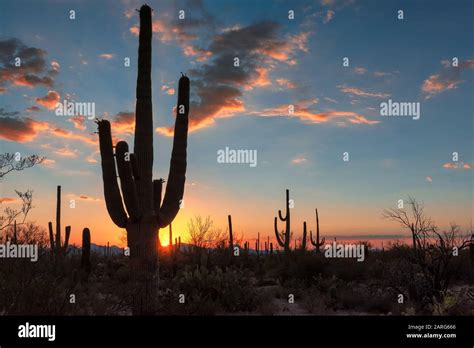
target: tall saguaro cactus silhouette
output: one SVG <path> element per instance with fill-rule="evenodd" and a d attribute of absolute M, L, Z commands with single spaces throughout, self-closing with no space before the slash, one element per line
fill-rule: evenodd
<path fill-rule="evenodd" d="M 315 247 L 316 252 L 319 252 L 322 245 L 323 247 L 325 240 L 324 236 L 321 241 L 320 243 L 320 239 L 319 222 L 318 210 L 316 209 L 315 209 L 316 219 L 316 240 L 313 241 L 312 232 L 311 230 L 310 233 L 310 240 L 311 244 Z"/>
<path fill-rule="evenodd" d="M 104 120 L 98 121 L 101 159 L 105 201 L 109 215 L 116 225 L 126 229 L 131 262 L 134 276 L 138 278 L 138 291 L 135 297 L 133 308 L 134 313 L 150 313 L 156 292 L 158 275 L 156 271 L 158 264 L 157 252 L 158 242 L 158 230 L 170 224 L 178 213 L 183 196 L 185 183 L 190 81 L 184 74 L 179 81 L 177 113 L 175 122 L 174 135 L 169 174 L 164 198 L 162 203 L 162 179 L 152 180 L 153 156 L 153 132 L 151 70 L 152 34 L 152 9 L 144 4 L 140 10 L 140 25 L 138 59 L 138 72 L 136 97 L 134 153 L 129 153 L 128 144 L 124 141 L 118 142 L 115 149 L 115 162 L 112 142 L 110 121 Z M 116 164 L 120 178 L 121 194 L 116 175 Z"/>
<path fill-rule="evenodd" d="M 275 217 L 274 222 L 274 228 L 277 241 L 280 246 L 284 249 L 285 253 L 289 253 L 290 249 L 290 240 L 291 236 L 290 227 L 290 206 L 289 191 L 290 190 L 286 189 L 286 213 L 285 217 L 283 217 L 280 210 L 278 210 L 278 217 Z M 280 220 L 286 222 L 286 227 L 285 231 L 281 234 L 278 229 L 277 220 L 279 216 Z"/>
<path fill-rule="evenodd" d="M 49 236 L 50 240 L 51 254 L 54 258 L 56 262 L 60 261 L 67 253 L 68 246 L 71 230 L 71 226 L 65 226 L 65 238 L 63 242 L 61 240 L 61 186 L 57 185 L 57 193 L 56 216 L 56 233 L 54 237 L 53 230 L 53 226 L 52 222 L 48 222 Z"/>

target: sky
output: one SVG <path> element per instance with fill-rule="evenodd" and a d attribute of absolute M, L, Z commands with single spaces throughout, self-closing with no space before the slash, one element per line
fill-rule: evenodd
<path fill-rule="evenodd" d="M 187 223 L 193 215 L 211 216 L 216 228 L 227 229 L 227 215 L 232 213 L 234 233 L 250 241 L 258 234 L 274 240 L 273 221 L 279 209 L 285 209 L 285 188 L 293 200 L 292 229 L 296 237 L 301 236 L 304 221 L 315 231 L 314 209 L 318 207 L 321 235 L 361 237 L 408 234 L 395 223 L 381 218 L 383 209 L 397 207 L 398 200 L 411 196 L 425 204 L 426 211 L 442 229 L 455 222 L 465 229 L 473 222 L 473 162 L 474 2 L 459 0 L 455 5 L 441 1 L 379 1 L 307 0 L 293 1 L 205 0 L 201 1 L 147 1 L 153 10 L 152 72 L 154 125 L 154 178 L 167 178 L 171 151 L 177 83 L 182 71 L 191 78 L 191 97 L 187 176 L 183 206 L 173 223 L 173 234 L 188 240 Z M 20 206 L 14 190 L 34 190 L 34 208 L 28 217 L 44 227 L 55 218 L 56 185 L 63 186 L 63 225 L 72 225 L 72 243 L 80 243 L 82 229 L 89 226 L 94 244 L 119 244 L 123 231 L 114 225 L 106 211 L 103 194 L 96 123 L 84 115 L 56 116 L 57 103 L 65 101 L 94 103 L 96 117 L 111 120 L 114 140 L 126 140 L 132 148 L 133 137 L 139 18 L 139 1 L 0 1 L 0 151 L 46 156 L 44 163 L 19 173 L 9 173 L 0 183 L 0 209 Z M 257 165 L 218 163 L 216 153 L 224 148 L 257 151 Z M 420 118 L 381 116 L 381 104 L 388 101 L 420 104 Z M 162 244 L 167 244 L 167 228 L 162 231 Z M 21 66 L 14 66 L 16 57 L 21 57 Z M 75 208 L 67 207 L 70 200 L 75 200 Z"/>

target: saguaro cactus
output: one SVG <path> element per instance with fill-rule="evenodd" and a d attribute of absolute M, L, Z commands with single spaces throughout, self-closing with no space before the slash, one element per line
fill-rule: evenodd
<path fill-rule="evenodd" d="M 290 206 L 289 191 L 290 190 L 286 189 L 286 213 L 285 217 L 283 217 L 280 210 L 278 210 L 278 215 L 281 221 L 286 222 L 286 230 L 282 233 L 279 232 L 277 222 L 278 217 L 275 217 L 274 222 L 274 228 L 277 241 L 280 246 L 284 249 L 285 253 L 289 253 L 290 249 L 290 240 L 291 236 L 290 227 Z"/>
<path fill-rule="evenodd" d="M 301 247 L 301 251 L 304 252 L 306 251 L 306 247 L 307 233 L 307 226 L 306 221 L 304 221 L 303 226 L 303 233 Z"/>
<path fill-rule="evenodd" d="M 320 239 L 319 220 L 318 211 L 319 210 L 315 209 L 316 219 L 316 240 L 314 241 L 313 242 L 312 231 L 310 231 L 310 241 L 312 245 L 316 248 L 316 252 L 318 252 L 320 251 L 320 247 L 324 245 L 325 240 L 324 236 L 320 243 Z"/>
<path fill-rule="evenodd" d="M 61 186 L 57 185 L 57 196 L 56 219 L 56 234 L 54 239 L 53 232 L 53 227 L 52 222 L 48 222 L 49 234 L 50 240 L 51 254 L 55 259 L 57 261 L 66 255 L 70 236 L 71 230 L 71 226 L 65 226 L 65 238 L 63 244 L 61 241 Z"/>
<path fill-rule="evenodd" d="M 164 198 L 162 203 L 162 179 L 152 180 L 153 154 L 153 131 L 151 73 L 152 31 L 152 9 L 145 4 L 140 10 L 140 25 L 138 59 L 138 72 L 136 96 L 134 152 L 130 154 L 128 144 L 123 141 L 117 142 L 114 161 L 110 122 L 106 120 L 98 120 L 101 160 L 105 201 L 110 217 L 117 226 L 126 229 L 131 262 L 134 275 L 141 284 L 134 299 L 134 313 L 149 313 L 153 311 L 153 303 L 157 287 L 157 274 L 158 259 L 157 254 L 158 230 L 169 225 L 178 213 L 183 196 L 185 183 L 190 81 L 184 74 L 179 80 L 177 113 L 175 123 L 173 144 L 168 181 Z M 122 193 L 119 188 L 116 175 L 116 163 L 118 171 Z"/>
<path fill-rule="evenodd" d="M 91 270 L 90 254 L 91 244 L 91 240 L 90 231 L 87 227 L 83 229 L 82 238 L 82 247 L 81 264 L 81 268 L 86 272 L 84 273 L 89 274 Z"/>
<path fill-rule="evenodd" d="M 232 224 L 232 220 L 231 215 L 228 215 L 229 234 L 229 251 L 233 256 L 233 235 Z"/>
<path fill-rule="evenodd" d="M 169 248 L 171 255 L 173 252 L 173 236 L 172 229 L 172 225 L 170 222 L 169 227 Z"/>

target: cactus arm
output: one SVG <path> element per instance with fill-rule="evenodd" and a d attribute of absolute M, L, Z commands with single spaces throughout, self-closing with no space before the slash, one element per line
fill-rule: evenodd
<path fill-rule="evenodd" d="M 127 223 L 127 215 L 123 206 L 122 199 L 117 180 L 116 173 L 116 169 L 113 151 L 111 132 L 110 122 L 106 120 L 97 121 L 98 127 L 100 148 L 104 195 L 107 209 L 110 216 L 113 221 L 118 227 L 125 228 Z"/>
<path fill-rule="evenodd" d="M 153 189 L 152 178 L 153 156 L 153 137 L 152 98 L 151 69 L 152 37 L 151 8 L 145 5 L 140 8 L 140 27 L 138 57 L 138 72 L 136 94 L 134 152 L 136 156 L 138 173 L 140 180 L 136 181 L 138 199 L 140 202 L 141 212 L 142 216 L 150 216 L 154 215 Z"/>
<path fill-rule="evenodd" d="M 140 210 L 135 182 L 134 182 L 130 160 L 126 161 L 126 156 L 128 152 L 128 144 L 124 141 L 119 141 L 116 146 L 116 158 L 118 173 L 120 178 L 120 182 L 124 201 L 129 217 L 134 221 L 138 220 L 140 217 Z"/>
<path fill-rule="evenodd" d="M 90 248 L 91 242 L 90 231 L 87 227 L 83 229 L 82 240 L 82 251 L 81 262 L 81 266 L 88 274 L 90 271 L 91 266 L 90 263 Z"/>
<path fill-rule="evenodd" d="M 286 221 L 286 220 L 288 217 L 288 215 L 283 218 L 282 215 L 281 210 L 278 210 L 278 214 L 281 221 Z"/>
<path fill-rule="evenodd" d="M 189 97 L 190 81 L 186 76 L 182 76 L 179 81 L 178 100 L 177 111 L 175 123 L 173 144 L 168 181 L 163 202 L 158 217 L 159 226 L 164 227 L 170 223 L 177 214 L 180 208 L 180 203 L 184 194 L 186 168 L 188 120 L 189 104 Z M 182 106 L 184 106 L 184 112 L 181 112 Z"/>
<path fill-rule="evenodd" d="M 50 243 L 51 253 L 54 253 L 55 247 L 54 238 L 52 222 L 49 222 L 48 225 L 49 233 Z"/>
<path fill-rule="evenodd" d="M 278 230 L 277 223 L 277 217 L 275 217 L 274 222 L 274 227 L 276 238 L 278 243 L 281 247 L 285 247 L 285 244 L 282 240 L 280 236 L 280 234 Z"/>

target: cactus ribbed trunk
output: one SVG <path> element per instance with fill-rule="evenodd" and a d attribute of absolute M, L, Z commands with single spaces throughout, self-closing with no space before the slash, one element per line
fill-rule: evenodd
<path fill-rule="evenodd" d="M 82 240 L 82 248 L 81 263 L 81 267 L 85 272 L 88 276 L 91 270 L 90 255 L 91 240 L 90 231 L 87 227 L 83 229 Z"/>
<path fill-rule="evenodd" d="M 138 59 L 138 71 L 136 97 L 134 153 L 129 153 L 128 144 L 124 141 L 117 142 L 114 161 L 110 121 L 104 120 L 98 121 L 101 159 L 105 201 L 110 217 L 117 226 L 126 229 L 132 273 L 136 284 L 133 307 L 133 314 L 150 314 L 154 313 L 158 284 L 158 230 L 170 224 L 178 213 L 184 192 L 188 122 L 190 81 L 185 75 L 179 79 L 177 113 L 175 123 L 173 145 L 168 180 L 163 202 L 161 202 L 163 179 L 153 180 L 152 176 L 153 160 L 153 128 L 151 73 L 152 31 L 152 9 L 145 4 L 140 10 L 140 25 Z M 116 165 L 120 180 L 121 192 L 116 177 Z"/>

